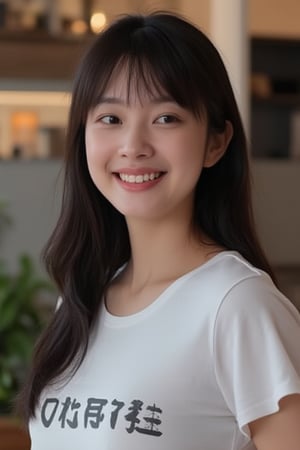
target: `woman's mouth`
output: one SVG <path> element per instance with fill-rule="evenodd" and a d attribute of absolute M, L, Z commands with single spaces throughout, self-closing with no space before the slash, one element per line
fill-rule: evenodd
<path fill-rule="evenodd" d="M 165 173 L 163 172 L 152 172 L 141 174 L 136 175 L 124 173 L 120 172 L 121 173 L 117 173 L 117 174 L 122 181 L 127 183 L 134 184 L 140 184 L 158 179 L 160 177 Z"/>

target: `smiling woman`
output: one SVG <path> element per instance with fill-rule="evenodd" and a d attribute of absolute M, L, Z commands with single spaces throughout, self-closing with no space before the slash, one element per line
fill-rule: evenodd
<path fill-rule="evenodd" d="M 134 15 L 120 18 L 99 35 L 83 59 L 76 76 L 69 119 L 63 203 L 58 223 L 46 247 L 45 258 L 47 269 L 57 284 L 61 297 L 53 318 L 38 344 L 28 381 L 23 390 L 20 403 L 29 422 L 33 450 L 68 449 L 81 450 L 86 445 L 91 450 L 103 448 L 129 450 L 283 450 L 287 441 L 289 450 L 299 450 L 300 390 L 299 313 L 275 286 L 271 269 L 260 247 L 253 224 L 246 140 L 239 113 L 227 74 L 218 52 L 203 33 L 181 18 L 170 14 L 157 13 L 146 16 Z"/>
<path fill-rule="evenodd" d="M 207 120 L 205 115 L 197 115 L 173 101 L 166 95 L 152 94 L 156 91 L 154 85 L 140 86 L 138 98 L 132 88 L 128 93 L 129 77 L 127 70 L 122 70 L 119 76 L 113 76 L 98 104 L 89 112 L 86 125 L 86 152 L 89 171 L 96 186 L 115 208 L 126 216 L 127 224 L 130 229 L 132 220 L 137 219 L 159 217 L 164 220 L 180 215 L 188 208 L 190 212 L 187 221 L 192 221 L 192 206 L 195 186 L 203 168 L 214 164 L 223 155 L 232 136 L 232 125 L 227 121 L 224 133 L 215 133 L 208 137 Z M 132 196 L 133 192 L 140 195 Z M 98 150 L 101 142 L 101 151 Z"/>

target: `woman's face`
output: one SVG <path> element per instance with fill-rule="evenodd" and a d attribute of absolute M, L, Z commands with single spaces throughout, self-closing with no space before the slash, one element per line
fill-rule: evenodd
<path fill-rule="evenodd" d="M 207 137 L 207 123 L 204 113 L 200 120 L 189 111 L 183 108 L 167 96 L 150 96 L 146 90 L 141 90 L 138 95 L 132 89 L 128 99 L 127 92 L 127 77 L 121 74 L 113 79 L 95 107 L 89 112 L 86 125 L 86 150 L 89 172 L 94 183 L 99 190 L 117 210 L 124 214 L 127 220 L 144 219 L 150 220 L 185 214 L 192 216 L 194 191 L 203 167 L 207 167 L 214 164 L 217 152 L 215 140 Z"/>

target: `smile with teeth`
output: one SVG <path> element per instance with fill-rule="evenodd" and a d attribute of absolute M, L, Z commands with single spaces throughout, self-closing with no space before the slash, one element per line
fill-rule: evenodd
<path fill-rule="evenodd" d="M 123 182 L 132 183 L 142 183 L 154 180 L 158 178 L 163 174 L 159 172 L 153 172 L 151 173 L 150 173 L 135 175 L 123 173 L 119 173 L 119 176 Z"/>

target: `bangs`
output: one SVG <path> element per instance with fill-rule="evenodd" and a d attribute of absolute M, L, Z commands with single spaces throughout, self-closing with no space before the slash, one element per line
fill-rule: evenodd
<path fill-rule="evenodd" d="M 123 81 L 125 78 L 126 92 L 126 98 L 128 105 L 131 98 L 135 98 L 140 101 L 145 95 L 150 98 L 161 97 L 168 97 L 178 102 L 169 91 L 168 87 L 168 83 L 163 83 L 161 79 L 159 79 L 157 72 L 143 56 L 139 57 L 131 55 L 124 55 L 120 60 L 115 67 L 106 88 L 111 84 L 117 83 L 121 74 Z"/>
<path fill-rule="evenodd" d="M 177 48 L 176 43 L 172 41 L 159 30 L 153 27 L 148 26 L 135 29 L 125 41 L 109 45 L 115 50 L 107 54 L 104 62 L 103 51 L 101 61 L 98 58 L 97 79 L 96 83 L 89 83 L 94 87 L 89 107 L 93 107 L 104 94 L 110 83 L 118 82 L 119 76 L 126 77 L 127 100 L 134 95 L 139 99 L 146 93 L 150 97 L 162 96 L 171 98 L 182 107 L 188 109 L 196 116 L 200 118 L 206 111 L 205 92 L 201 91 L 203 71 L 199 70 L 199 61 L 195 64 L 191 64 L 192 57 L 184 52 L 189 53 L 188 49 Z M 95 67 L 95 57 L 91 62 Z M 199 74 L 195 76 L 195 71 Z"/>

